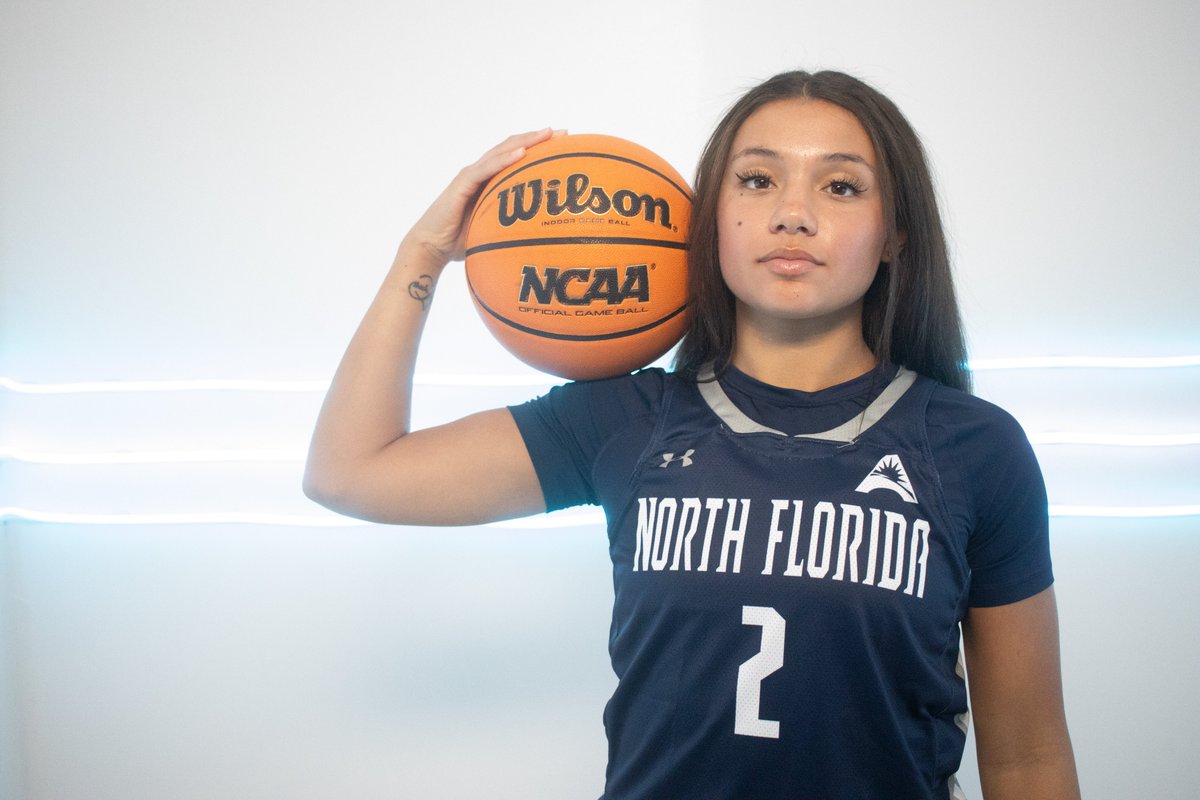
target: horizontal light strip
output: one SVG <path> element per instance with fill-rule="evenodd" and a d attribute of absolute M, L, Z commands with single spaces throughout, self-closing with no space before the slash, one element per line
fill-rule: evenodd
<path fill-rule="evenodd" d="M 1182 356 L 1150 357 L 1099 357 L 1077 356 L 1056 356 L 974 359 L 968 360 L 968 368 L 974 371 L 1059 368 L 1120 369 L 1153 369 L 1191 367 L 1200 366 L 1200 355 L 1184 355 Z"/>
<path fill-rule="evenodd" d="M 1166 447 L 1200 445 L 1200 433 L 1166 434 L 1115 434 L 1093 433 L 1052 432 L 1048 433 L 1032 433 L 1027 436 L 1033 445 L 1087 445 L 1111 447 Z"/>
<path fill-rule="evenodd" d="M 64 383 L 27 383 L 0 376 L 0 388 L 23 394 L 78 394 L 101 393 L 142 393 L 220 391 L 314 393 L 326 391 L 329 386 L 329 381 L 290 381 L 268 380 L 208 379 L 161 381 L 99 381 Z"/>
<path fill-rule="evenodd" d="M 283 514 L 252 512 L 144 513 L 103 513 L 43 511 L 16 507 L 0 507 L 0 522 L 11 520 L 40 523 L 75 525 L 152 525 L 241 524 L 298 527 L 357 527 L 375 524 L 365 521 L 332 514 Z M 520 529 L 546 529 L 604 524 L 604 512 L 596 510 L 587 512 L 569 511 L 488 523 L 480 527 Z"/>
<path fill-rule="evenodd" d="M 236 512 L 114 514 L 57 512 L 38 511 L 16 507 L 0 507 L 0 522 L 11 520 L 52 524 L 81 525 L 160 525 L 239 524 L 296 527 L 361 527 L 376 524 L 361 520 L 335 515 L 315 515 Z M 1127 506 L 1049 505 L 1049 516 L 1056 518 L 1170 518 L 1200 516 L 1200 504 L 1163 506 Z M 550 514 L 488 523 L 480 527 L 516 529 L 552 529 L 606 524 L 603 511 L 588 513 Z"/>
<path fill-rule="evenodd" d="M 15 507 L 0 507 L 0 522 L 11 520 L 39 523 L 74 525 L 198 525 L 237 524 L 297 527 L 357 527 L 376 524 L 337 515 L 280 514 L 249 512 L 232 512 L 112 514 L 76 512 L 48 512 Z M 1185 505 L 1149 506 L 1049 505 L 1049 516 L 1057 518 L 1170 518 L 1200 516 L 1200 504 Z M 602 511 L 572 512 L 548 514 L 490 523 L 480 527 L 519 529 L 552 529 L 606 524 Z"/>
<path fill-rule="evenodd" d="M 20 448 L 0 447 L 0 459 L 32 464 L 55 465 L 114 465 L 216 463 L 277 462 L 303 463 L 306 459 L 306 452 L 298 449 L 237 449 L 215 450 L 70 452 L 33 451 Z M 1121 434 L 1053 432 L 1028 434 L 1031 444 L 1044 446 L 1063 445 L 1144 448 L 1187 446 L 1200 446 L 1200 433 L 1168 434 Z"/>
<path fill-rule="evenodd" d="M 99 513 L 42 511 L 15 507 L 0 507 L 0 521 L 15 520 L 30 522 L 75 525 L 179 525 L 202 524 L 241 524 L 274 525 L 293 527 L 341 527 L 367 525 L 363 521 L 332 515 L 302 515 L 244 512 L 156 513 Z"/>
<path fill-rule="evenodd" d="M 1200 516 L 1200 504 L 1161 506 L 1103 506 L 1081 505 L 1051 505 L 1048 510 L 1051 517 L 1098 517 L 1121 518 L 1160 518 Z"/>
<path fill-rule="evenodd" d="M 327 391 L 330 382 L 315 380 L 202 379 L 187 380 L 131 381 L 122 380 L 63 383 L 30 383 L 0 376 L 0 389 L 27 394 L 72 394 L 126 392 L 139 393 L 168 392 L 227 391 L 301 393 L 318 393 Z M 974 371 L 1061 368 L 1108 369 L 1154 369 L 1195 367 L 1200 366 L 1200 355 L 1145 357 L 1045 356 L 981 359 L 971 359 L 967 365 Z M 564 379 L 545 373 L 532 372 L 520 374 L 489 374 L 419 373 L 414 376 L 415 385 L 482 387 L 543 386 L 561 383 Z"/>
<path fill-rule="evenodd" d="M 106 465 L 262 462 L 303 462 L 307 456 L 302 450 L 268 450 L 264 449 L 173 451 L 125 451 L 82 453 L 28 451 L 16 448 L 0 448 L 0 460 L 10 460 L 36 464 L 57 465 Z"/>
<path fill-rule="evenodd" d="M 65 383 L 28 383 L 0 376 L 0 389 L 26 394 L 152 393 L 222 391 L 292 393 L 323 393 L 329 389 L 330 381 L 300 380 L 294 381 L 239 379 L 211 379 L 144 381 L 100 381 Z M 422 373 L 414 376 L 414 385 L 481 387 L 534 386 L 546 386 L 562 382 L 561 378 L 542 373 L 507 375 L 478 375 L 439 373 Z"/>

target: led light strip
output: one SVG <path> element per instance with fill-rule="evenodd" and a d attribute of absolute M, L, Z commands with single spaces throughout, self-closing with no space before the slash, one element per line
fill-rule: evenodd
<path fill-rule="evenodd" d="M 44 512 L 14 507 L 0 507 L 0 520 L 11 519 L 68 524 L 256 524 L 316 527 L 370 524 L 334 515 L 295 515 L 242 512 L 217 512 L 182 514 L 105 514 Z M 327 391 L 329 381 L 290 381 L 222 379 L 162 381 L 97 381 L 38 385 L 0 376 L 0 389 L 25 394 L 151 393 L 216 391 L 316 393 Z M 297 450 L 265 450 L 131 451 L 90 453 L 54 453 L 0 447 L 0 459 L 42 464 L 85 465 L 252 462 L 257 461 L 300 462 L 305 455 Z M 1156 369 L 1200 366 L 1200 356 L 1171 356 L 1167 357 L 1049 357 L 972 359 L 968 367 L 975 371 L 1059 368 L 1111 369 Z M 1127 447 L 1190 446 L 1200 444 L 1200 434 L 1109 434 L 1053 432 L 1030 435 L 1033 444 L 1052 445 L 1064 444 Z M 1200 505 L 1132 506 L 1051 505 L 1050 514 L 1057 517 L 1159 518 L 1200 515 Z M 520 375 L 474 375 L 427 373 L 414 376 L 417 385 L 483 387 L 552 385 L 562 379 L 540 373 Z M 494 523 L 493 527 L 548 528 L 604 523 L 602 513 L 551 515 Z"/>
<path fill-rule="evenodd" d="M 81 453 L 32 451 L 15 448 L 0 447 L 0 459 L 33 464 L 54 465 L 107 465 L 262 462 L 283 462 L 302 463 L 306 457 L 305 452 L 298 450 L 245 449 L 241 450 L 151 451 L 124 451 Z"/>
<path fill-rule="evenodd" d="M 26 394 L 68 394 L 130 392 L 135 393 L 217 391 L 316 393 L 328 391 L 329 381 L 307 380 L 209 379 L 149 381 L 129 381 L 123 380 L 62 383 L 31 383 L 0 376 L 0 389 Z M 1156 357 L 1048 356 L 971 359 L 967 366 L 974 371 L 1062 368 L 1091 369 L 1154 369 L 1200 367 L 1200 354 Z M 415 385 L 486 387 L 546 386 L 562 382 L 562 378 L 539 372 L 520 374 L 498 374 L 486 375 L 439 373 L 417 373 L 414 377 Z"/>
<path fill-rule="evenodd" d="M 77 525 L 206 525 L 235 524 L 298 527 L 361 527 L 377 524 L 336 515 L 283 514 L 254 512 L 228 512 L 112 514 L 79 512 L 48 512 L 16 507 L 0 507 L 0 523 L 9 520 L 39 523 Z M 1102 518 L 1157 519 L 1200 516 L 1200 503 L 1190 505 L 1138 506 L 1049 505 L 1049 516 L 1056 518 Z M 598 510 L 593 512 L 575 512 L 547 514 L 489 523 L 479 527 L 518 529 L 551 529 L 606 524 L 603 512 Z"/>
<path fill-rule="evenodd" d="M 1054 517 L 1090 517 L 1113 518 L 1160 518 L 1200 516 L 1200 504 L 1159 506 L 1104 506 L 1082 505 L 1063 505 L 1051 504 L 1049 508 L 1049 516 Z"/>
<path fill-rule="evenodd" d="M 27 522 L 72 525 L 202 525 L 237 524 L 297 527 L 362 527 L 378 524 L 333 514 L 288 514 L 253 512 L 139 513 L 121 513 L 59 512 L 0 506 L 0 522 L 11 520 Z M 479 527 L 519 529 L 546 529 L 604 524 L 604 512 L 597 510 L 588 512 L 560 512 L 489 523 Z"/>
<path fill-rule="evenodd" d="M 968 360 L 968 368 L 974 371 L 1062 368 L 1093 369 L 1155 369 L 1193 367 L 1200 366 L 1200 355 L 1184 355 L 1180 356 L 1150 357 L 1119 357 L 1055 356 L 974 359 Z"/>
<path fill-rule="evenodd" d="M 1028 434 L 1029 441 L 1035 445 L 1084 445 L 1114 447 L 1167 447 L 1200 445 L 1200 433 L 1164 434 L 1123 434 L 1056 432 Z"/>
<path fill-rule="evenodd" d="M 22 394 L 160 393 L 173 392 L 231 392 L 324 393 L 329 389 L 330 381 L 303 380 L 211 379 L 140 381 L 115 380 L 62 383 L 31 383 L 0 376 L 0 389 Z M 561 378 L 542 373 L 507 375 L 474 375 L 439 373 L 422 373 L 414 376 L 414 384 L 432 386 L 490 387 L 547 386 L 562 382 Z"/>
<path fill-rule="evenodd" d="M 329 386 L 329 381 L 291 381 L 269 380 L 213 379 L 147 381 L 133 381 L 125 380 L 60 383 L 30 383 L 0 376 L 0 388 L 23 394 L 62 394 L 129 393 L 190 392 L 217 391 L 309 393 L 325 392 Z"/>
<path fill-rule="evenodd" d="M 298 449 L 237 449 L 215 450 L 68 452 L 37 451 L 10 447 L 0 447 L 0 461 L 6 460 L 30 464 L 75 466 L 108 465 L 273 462 L 301 464 L 306 460 L 306 451 Z M 1141 448 L 1200 446 L 1200 433 L 1166 434 L 1116 434 L 1073 432 L 1030 433 L 1029 439 L 1032 444 L 1043 446 L 1066 445 Z"/>
<path fill-rule="evenodd" d="M 42 511 L 17 507 L 0 507 L 0 521 L 11 520 L 30 522 L 75 525 L 181 525 L 204 524 L 242 524 L 275 525 L 293 527 L 343 527 L 365 525 L 370 523 L 334 515 L 327 516 L 246 512 L 154 513 L 103 513 Z"/>

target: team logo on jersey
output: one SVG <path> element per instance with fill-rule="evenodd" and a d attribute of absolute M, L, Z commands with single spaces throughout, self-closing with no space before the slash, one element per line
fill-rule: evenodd
<path fill-rule="evenodd" d="M 869 493 L 877 489 L 886 489 L 894 492 L 907 502 L 915 504 L 918 502 L 909 477 L 901 461 L 897 455 L 887 455 L 881 459 L 856 489 L 857 492 Z"/>
<path fill-rule="evenodd" d="M 675 461 L 679 461 L 682 467 L 687 467 L 693 465 L 693 459 L 690 457 L 695 453 L 695 449 L 688 449 L 687 451 L 678 456 L 674 453 L 662 453 L 662 462 L 658 466 L 661 468 L 665 468 Z"/>

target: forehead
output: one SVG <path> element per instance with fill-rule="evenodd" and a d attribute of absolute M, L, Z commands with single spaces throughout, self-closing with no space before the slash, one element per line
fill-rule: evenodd
<path fill-rule="evenodd" d="M 767 103 L 755 111 L 743 122 L 734 138 L 730 154 L 733 158 L 747 149 L 775 151 L 780 154 L 800 156 L 813 155 L 821 156 L 833 153 L 853 154 L 874 165 L 877 159 L 868 133 L 854 114 L 842 107 L 827 101 L 803 98 L 791 98 Z"/>

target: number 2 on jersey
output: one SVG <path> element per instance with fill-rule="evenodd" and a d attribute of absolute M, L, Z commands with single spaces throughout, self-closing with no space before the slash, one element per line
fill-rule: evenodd
<path fill-rule="evenodd" d="M 742 606 L 742 624 L 762 627 L 760 651 L 740 665 L 738 671 L 735 713 L 735 734 L 765 738 L 779 738 L 779 721 L 760 719 L 761 682 L 782 667 L 784 660 L 784 650 L 786 621 L 774 608 L 758 606 Z"/>

